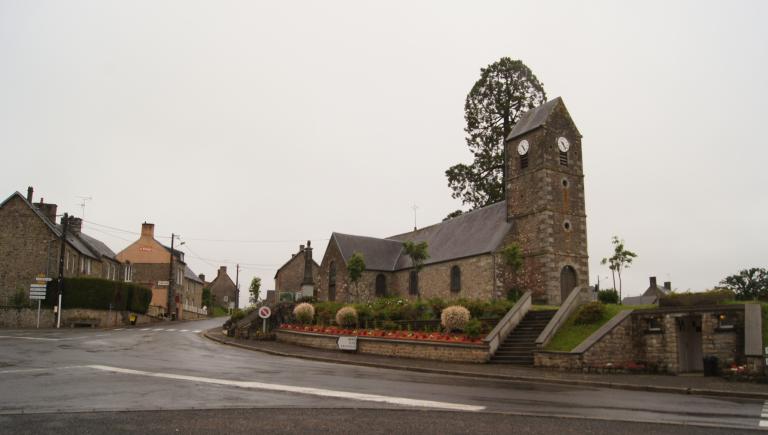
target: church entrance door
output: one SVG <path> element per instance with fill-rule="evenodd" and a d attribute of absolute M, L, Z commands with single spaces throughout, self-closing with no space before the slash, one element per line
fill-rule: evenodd
<path fill-rule="evenodd" d="M 565 266 L 561 271 L 561 302 L 562 304 L 571 292 L 576 287 L 577 283 L 577 279 L 576 272 L 574 268 L 570 266 Z"/>

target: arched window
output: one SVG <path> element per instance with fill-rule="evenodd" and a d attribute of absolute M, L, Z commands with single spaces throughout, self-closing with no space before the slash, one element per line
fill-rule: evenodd
<path fill-rule="evenodd" d="M 387 295 L 386 282 L 386 277 L 382 274 L 378 274 L 376 278 L 375 287 L 375 293 L 376 297 L 384 297 Z"/>
<path fill-rule="evenodd" d="M 334 262 L 331 262 L 329 266 L 328 285 L 328 299 L 331 301 L 335 301 L 336 295 L 336 267 Z"/>
<path fill-rule="evenodd" d="M 450 288 L 451 292 L 459 292 L 461 289 L 461 272 L 459 266 L 453 266 L 450 271 Z"/>
<path fill-rule="evenodd" d="M 412 295 L 418 295 L 419 291 L 418 290 L 418 273 L 415 271 L 411 271 L 409 275 L 409 294 Z"/>
<path fill-rule="evenodd" d="M 577 274 L 574 268 L 571 265 L 567 265 L 561 269 L 561 303 L 565 301 L 568 296 L 577 285 Z"/>

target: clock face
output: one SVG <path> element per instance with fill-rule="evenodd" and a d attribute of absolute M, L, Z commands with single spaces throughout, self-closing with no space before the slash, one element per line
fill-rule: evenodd
<path fill-rule="evenodd" d="M 529 142 L 526 140 L 521 140 L 517 148 L 518 153 L 522 156 L 523 155 L 527 154 L 528 151 L 530 146 L 529 147 Z"/>
<path fill-rule="evenodd" d="M 559 137 L 557 141 L 558 147 L 561 152 L 567 152 L 569 149 L 570 145 L 568 141 L 565 137 Z"/>

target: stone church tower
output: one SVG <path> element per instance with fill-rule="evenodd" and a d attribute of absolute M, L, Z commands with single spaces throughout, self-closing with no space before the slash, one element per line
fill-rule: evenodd
<path fill-rule="evenodd" d="M 562 100 L 558 97 L 524 114 L 514 127 L 506 141 L 507 169 L 506 191 L 507 209 L 507 219 L 513 223 L 513 237 L 524 251 L 524 265 L 520 284 L 535 291 L 534 299 L 552 304 L 560 304 L 576 286 L 588 287 L 588 264 L 582 147 L 581 137 Z"/>

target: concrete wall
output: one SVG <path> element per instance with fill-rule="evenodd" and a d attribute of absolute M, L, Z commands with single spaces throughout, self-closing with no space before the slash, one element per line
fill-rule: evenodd
<path fill-rule="evenodd" d="M 413 341 L 358 337 L 358 353 L 397 357 L 457 362 L 485 363 L 489 358 L 489 351 L 486 345 L 474 345 L 454 343 L 433 343 Z M 276 335 L 278 341 L 309 347 L 331 350 L 337 350 L 337 336 L 293 331 L 277 330 Z"/>

